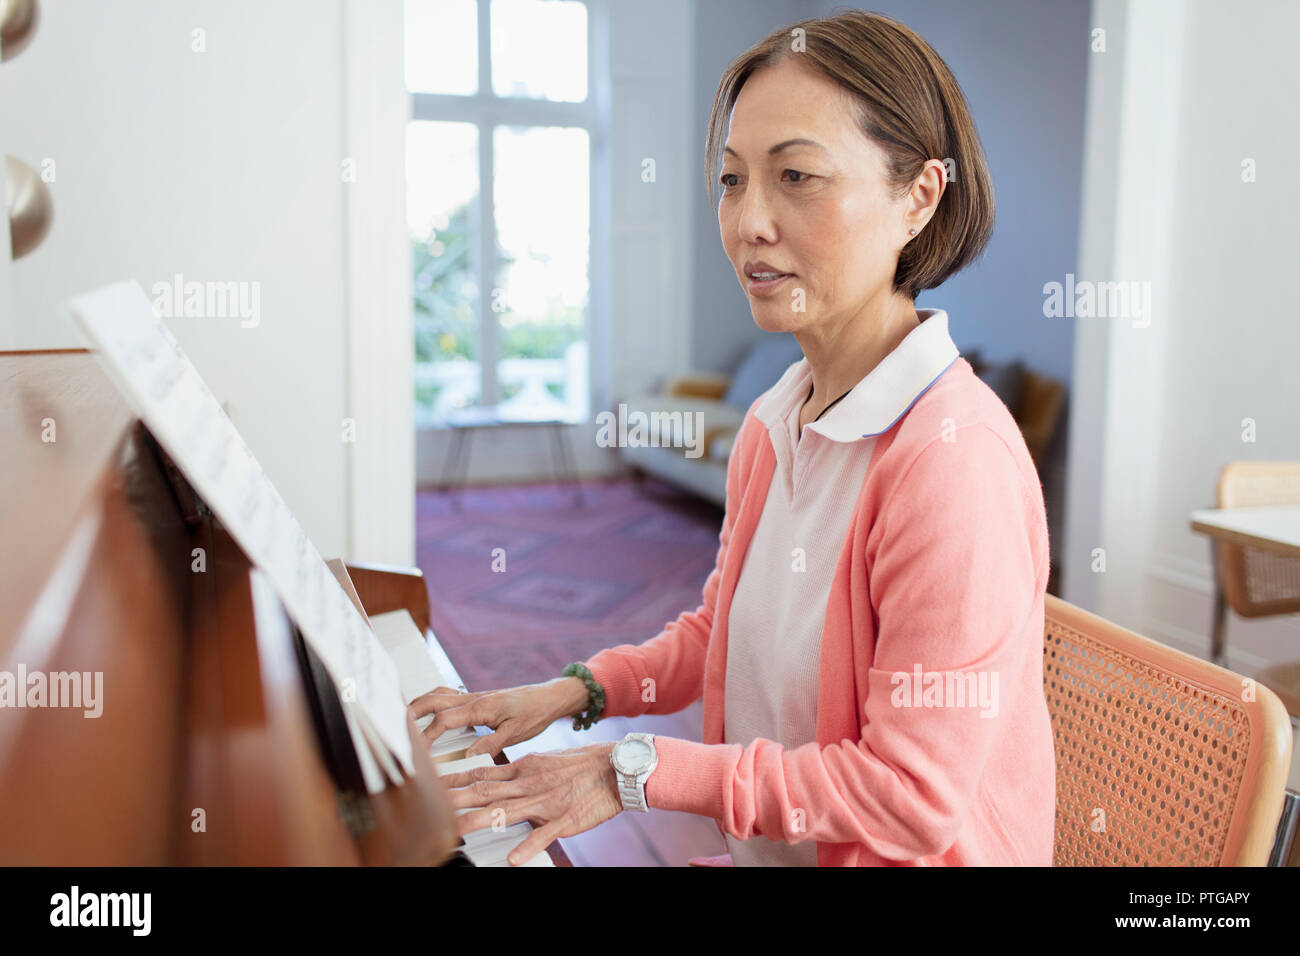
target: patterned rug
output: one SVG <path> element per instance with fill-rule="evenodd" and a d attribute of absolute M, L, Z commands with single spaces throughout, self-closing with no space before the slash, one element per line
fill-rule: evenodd
<path fill-rule="evenodd" d="M 430 588 L 432 630 L 471 691 L 510 686 L 558 677 L 565 664 L 586 659 L 603 648 L 623 643 L 639 643 L 657 634 L 683 611 L 699 607 L 702 587 L 715 562 L 723 511 L 648 477 L 640 494 L 630 480 L 583 481 L 584 505 L 574 503 L 570 486 L 551 484 L 469 487 L 461 493 L 462 512 L 455 512 L 447 495 L 430 489 L 417 492 L 417 560 Z"/>

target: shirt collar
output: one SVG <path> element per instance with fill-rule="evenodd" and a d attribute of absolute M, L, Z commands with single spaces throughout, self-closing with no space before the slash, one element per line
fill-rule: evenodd
<path fill-rule="evenodd" d="M 820 419 L 805 426 L 834 441 L 849 442 L 877 436 L 892 427 L 960 355 L 950 336 L 946 310 L 921 308 L 918 312 L 921 321 L 891 352 Z M 769 428 L 796 412 L 806 399 L 812 380 L 812 370 L 805 357 L 789 367 L 756 409 L 755 416 Z"/>

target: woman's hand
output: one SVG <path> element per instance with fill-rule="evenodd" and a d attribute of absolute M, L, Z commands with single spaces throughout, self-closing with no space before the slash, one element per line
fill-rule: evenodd
<path fill-rule="evenodd" d="M 580 712 L 586 708 L 589 697 L 585 683 L 577 677 L 562 677 L 543 683 L 476 693 L 462 693 L 448 687 L 440 687 L 414 700 L 410 705 L 412 714 L 417 719 L 432 713 L 437 715 L 422 733 L 430 743 L 448 729 L 481 725 L 489 726 L 495 732 L 480 737 L 466 751 L 467 756 L 485 753 L 494 756 L 506 747 L 535 737 L 557 719 Z"/>
<path fill-rule="evenodd" d="M 558 838 L 576 835 L 611 819 L 623 810 L 615 772 L 609 761 L 615 742 L 603 742 L 572 749 L 527 755 L 505 766 L 481 767 L 441 778 L 449 790 L 450 803 L 454 809 L 475 808 L 457 817 L 460 835 L 490 827 L 502 828 L 525 820 L 533 824 L 535 830 L 508 855 L 511 866 L 526 862 Z"/>

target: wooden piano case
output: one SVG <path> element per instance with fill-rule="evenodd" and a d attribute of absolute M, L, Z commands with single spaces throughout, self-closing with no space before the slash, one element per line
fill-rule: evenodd
<path fill-rule="evenodd" d="M 0 706 L 0 863 L 13 865 L 270 864 L 437 864 L 448 859 L 457 843 L 453 810 L 409 718 L 418 771 L 406 784 L 370 797 L 339 762 L 320 730 L 320 700 L 300 641 L 260 632 L 254 625 L 248 559 L 186 484 L 86 350 L 0 354 L 0 671 L 102 673 L 100 717 L 72 708 Z M 428 627 L 428 595 L 419 571 L 350 566 L 362 605 L 372 614 L 406 607 L 423 631 Z"/>

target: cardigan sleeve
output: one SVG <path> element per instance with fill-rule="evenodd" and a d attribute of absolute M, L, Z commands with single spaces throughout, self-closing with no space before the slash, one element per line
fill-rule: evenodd
<path fill-rule="evenodd" d="M 1015 454 L 992 428 L 980 423 L 959 427 L 952 442 L 935 439 L 916 456 L 876 520 L 884 522 L 868 580 L 879 623 L 859 739 L 823 746 L 814 742 L 789 750 L 762 738 L 747 745 L 710 745 L 656 737 L 660 765 L 647 782 L 647 802 L 656 807 L 713 816 L 727 833 L 744 840 L 758 834 L 786 842 L 862 843 L 885 859 L 910 860 L 942 854 L 957 838 L 975 798 L 990 750 L 998 736 L 1016 733 L 1011 698 L 1042 682 L 1025 676 L 1042 654 L 1041 625 L 1032 622 L 1045 565 L 1046 527 L 1040 498 L 1029 493 Z M 985 680 L 993 706 L 918 706 L 898 675 L 914 680 L 918 665 L 923 673 Z"/>
<path fill-rule="evenodd" d="M 604 716 L 633 717 L 644 713 L 663 714 L 678 712 L 702 697 L 706 654 L 712 628 L 722 572 L 746 478 L 753 461 L 753 428 L 763 427 L 753 414 L 763 395 L 752 403 L 737 433 L 728 462 L 724 514 L 715 564 L 703 587 L 702 602 L 696 609 L 683 612 L 656 636 L 639 645 L 621 645 L 599 652 L 585 663 L 605 692 Z"/>

